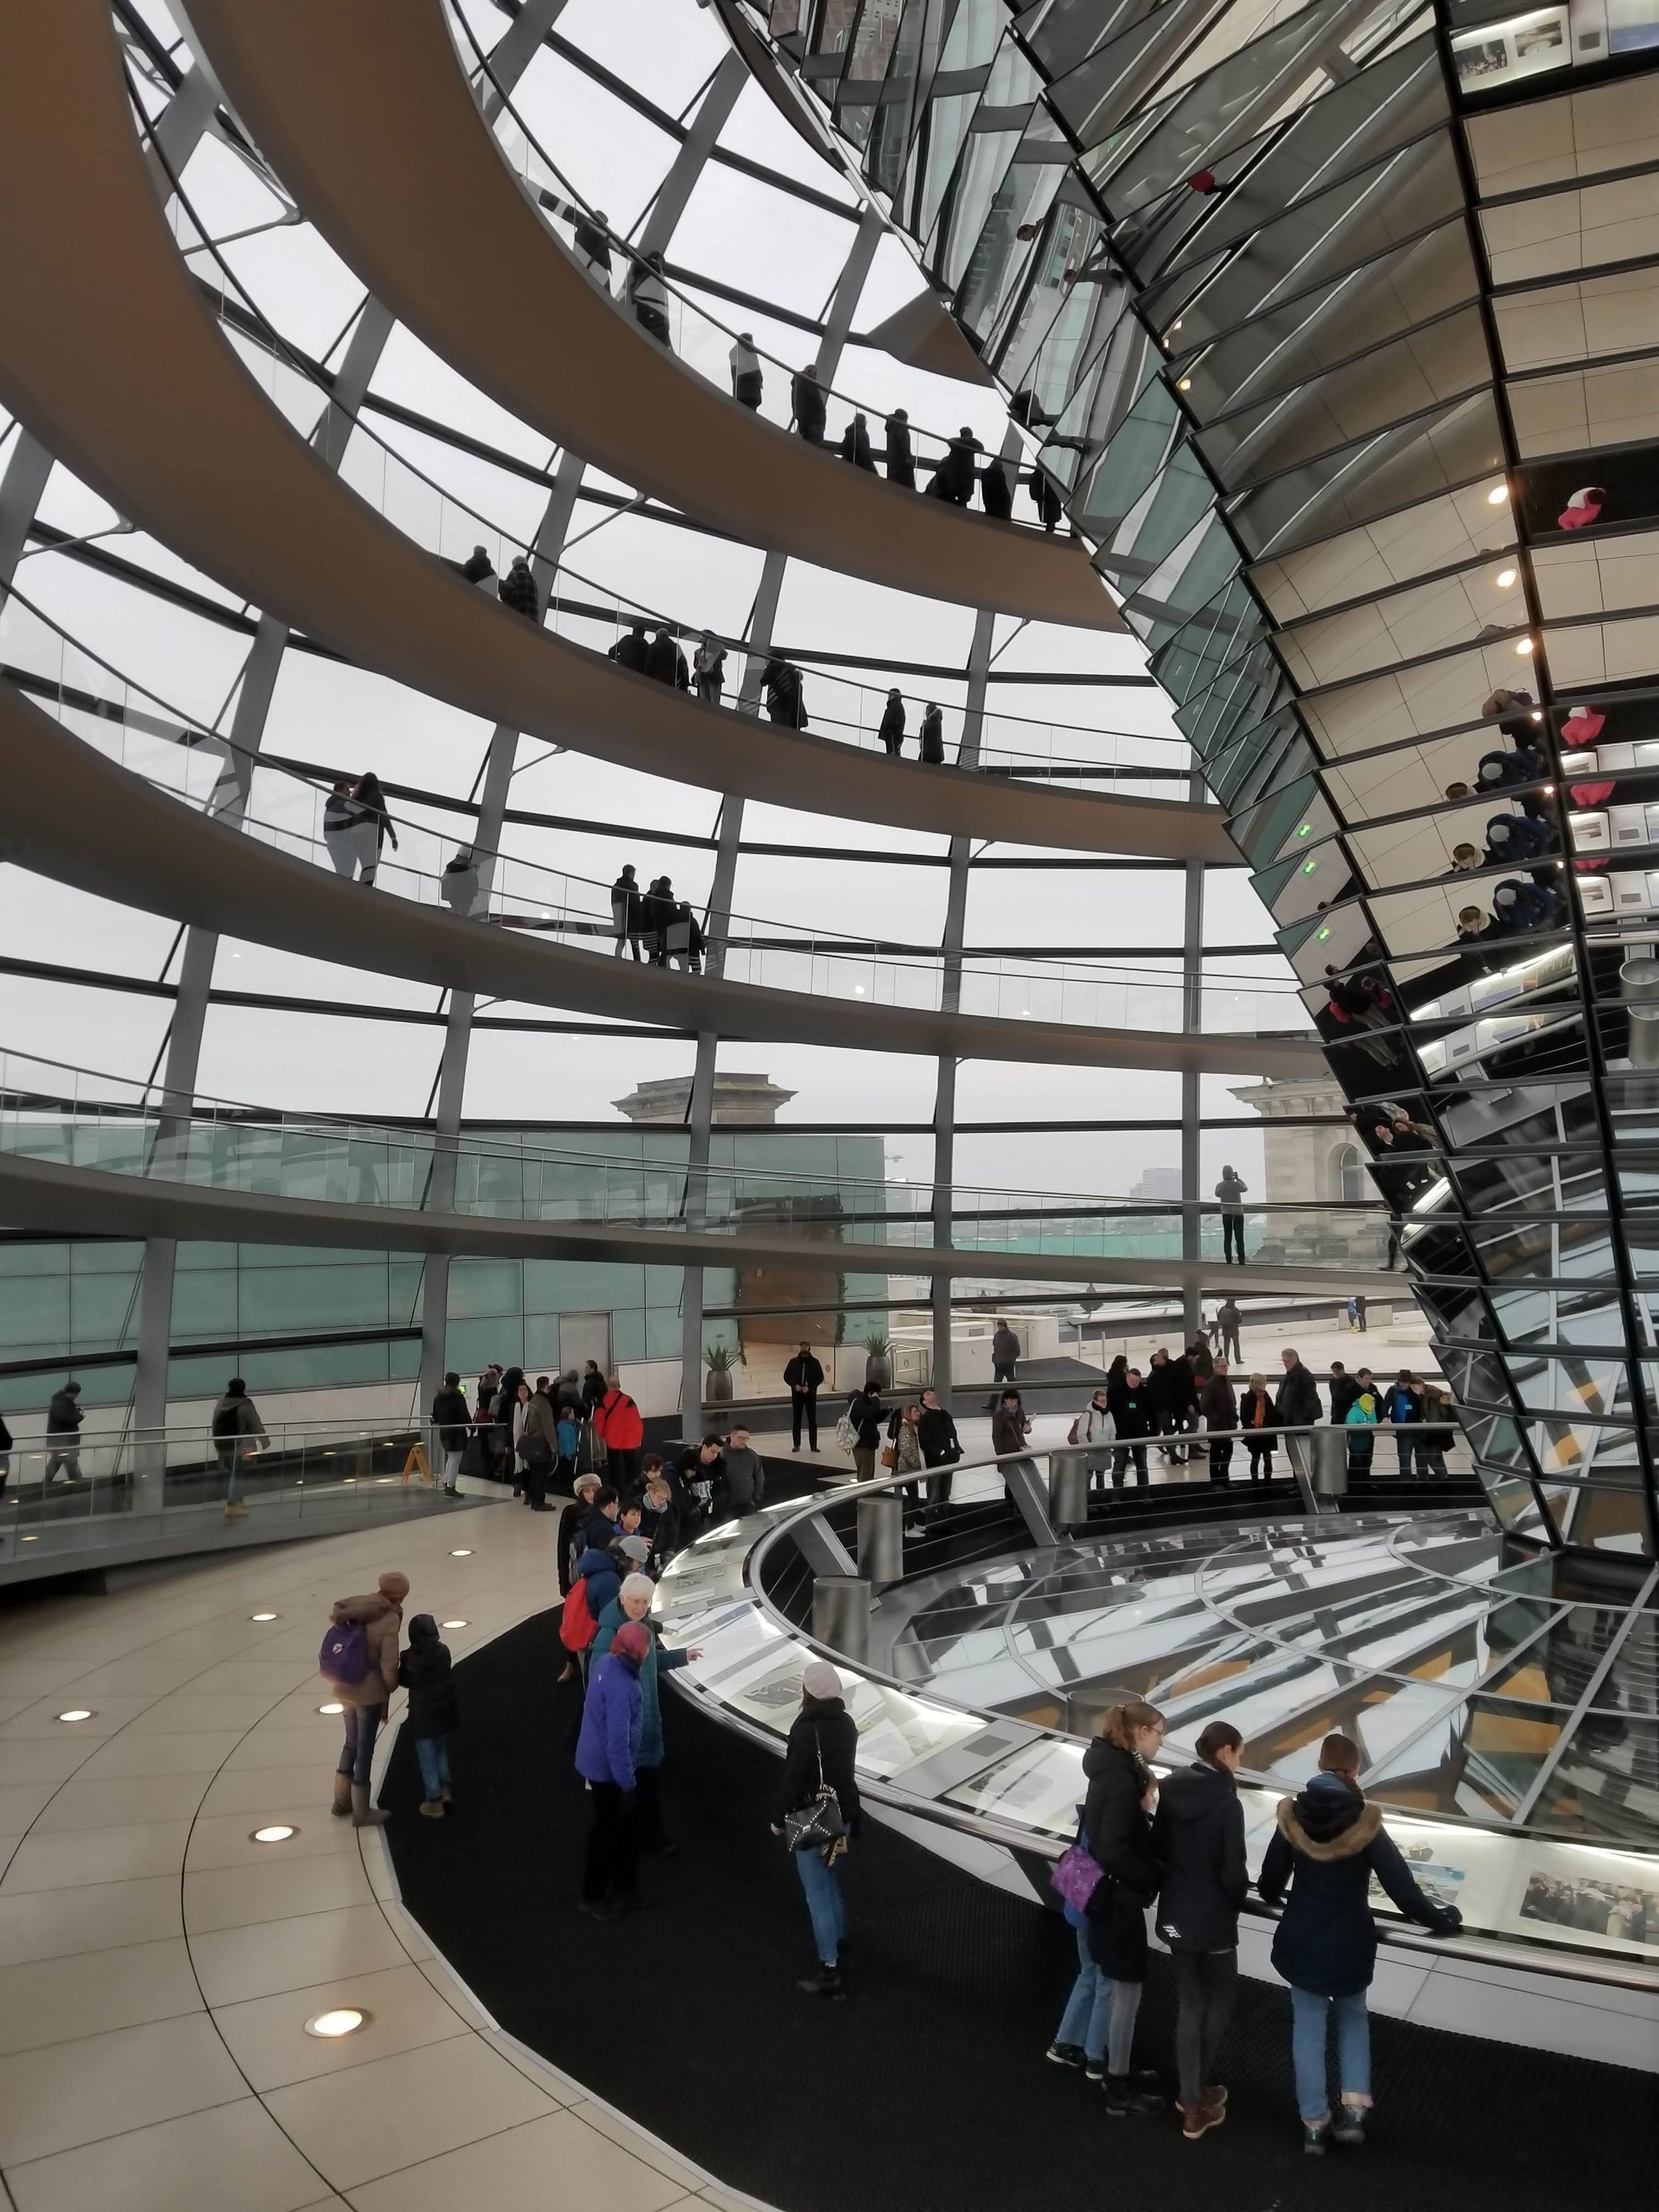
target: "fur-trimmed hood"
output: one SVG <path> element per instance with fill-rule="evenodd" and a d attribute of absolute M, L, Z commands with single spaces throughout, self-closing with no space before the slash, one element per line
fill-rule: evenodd
<path fill-rule="evenodd" d="M 1356 1856 L 1375 1840 L 1382 1826 L 1380 1808 L 1346 1792 L 1305 1790 L 1294 1799 L 1281 1799 L 1277 1808 L 1277 1824 L 1280 1833 L 1294 1850 L 1317 1863 L 1334 1863 Z"/>

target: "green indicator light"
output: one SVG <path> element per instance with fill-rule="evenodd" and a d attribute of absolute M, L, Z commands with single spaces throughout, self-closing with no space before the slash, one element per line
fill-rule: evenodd
<path fill-rule="evenodd" d="M 1297 830 L 1296 836 L 1299 838 L 1305 838 L 1310 834 L 1311 823 L 1304 823 Z"/>
<path fill-rule="evenodd" d="M 1303 866 L 1301 872 L 1306 877 L 1316 872 L 1319 864 L 1316 859 L 1310 859 Z"/>
<path fill-rule="evenodd" d="M 1328 926 L 1322 927 L 1316 933 L 1316 942 L 1323 943 L 1328 939 L 1330 933 Z"/>

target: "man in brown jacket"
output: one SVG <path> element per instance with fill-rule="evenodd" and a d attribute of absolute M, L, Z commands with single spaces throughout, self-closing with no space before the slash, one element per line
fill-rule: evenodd
<path fill-rule="evenodd" d="M 384 1825 L 390 1815 L 369 1805 L 369 1787 L 374 1747 L 391 1692 L 398 1684 L 403 1604 L 410 1589 L 407 1576 L 390 1571 L 380 1577 L 376 1593 L 335 1601 L 330 1618 L 334 1627 L 359 1626 L 363 1632 L 368 1662 L 365 1673 L 355 1682 L 331 1679 L 331 1686 L 344 1707 L 344 1739 L 334 1779 L 333 1814 L 343 1818 L 349 1812 L 356 1826 Z"/>
<path fill-rule="evenodd" d="M 1214 1359 L 1212 1372 L 1199 1393 L 1199 1409 L 1209 1431 L 1231 1431 L 1239 1426 L 1236 1395 L 1229 1376 L 1229 1363 L 1224 1357 Z M 1228 1469 L 1234 1449 L 1231 1438 L 1226 1437 L 1209 1444 L 1209 1468 L 1211 1481 L 1224 1483 L 1229 1480 Z"/>

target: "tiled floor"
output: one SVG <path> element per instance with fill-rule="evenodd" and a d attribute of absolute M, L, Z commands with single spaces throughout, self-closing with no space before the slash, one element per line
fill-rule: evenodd
<path fill-rule="evenodd" d="M 0 2212 L 461 2212 L 487 2203 L 509 2212 L 696 2212 L 747 2205 L 493 2027 L 402 1910 L 382 1838 L 331 1818 L 328 1795 L 340 1723 L 316 1711 L 327 1695 L 313 1668 L 330 1600 L 397 1565 L 411 1577 L 410 1608 L 468 1623 L 446 1634 L 458 1656 L 549 1603 L 555 1522 L 501 1507 L 189 1565 L 120 1596 L 24 1599 L 0 1620 Z M 368 2015 L 362 2030 L 336 2042 L 307 2034 L 307 2019 L 347 2003 Z M 252 1829 L 280 1822 L 296 1831 L 278 1844 L 254 1844 Z"/>

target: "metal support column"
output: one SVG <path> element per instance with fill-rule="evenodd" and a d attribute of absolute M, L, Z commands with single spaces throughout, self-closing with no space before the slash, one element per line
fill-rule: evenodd
<path fill-rule="evenodd" d="M 638 241 L 639 252 L 666 252 L 693 189 L 750 76 L 747 65 L 735 47 L 724 57 L 700 103 L 694 120 L 653 203 Z"/>
<path fill-rule="evenodd" d="M 957 1061 L 951 1055 L 940 1055 L 938 1064 L 933 1129 L 932 1232 L 935 1246 L 948 1246 L 953 1240 L 952 1199 Z M 942 943 L 941 1011 L 959 1012 L 962 962 L 970 861 L 970 840 L 956 836 L 950 842 L 947 906 Z M 994 614 L 984 610 L 977 611 L 967 669 L 968 678 L 958 765 L 970 769 L 978 767 L 994 625 Z M 950 1411 L 953 1380 L 951 1282 L 938 1273 L 931 1280 L 932 1382 L 944 1407 Z"/>
<path fill-rule="evenodd" d="M 1201 1257 L 1201 1218 L 1199 1209 L 1201 1175 L 1200 1078 L 1196 1071 L 1186 1070 L 1181 1076 L 1181 1185 L 1183 1259 L 1196 1260 Z M 1194 1034 L 1202 1028 L 1202 1000 L 1205 869 L 1202 861 L 1190 861 L 1186 865 L 1183 924 L 1182 1034 Z M 1201 1324 L 1202 1287 L 1194 1282 L 1185 1286 L 1182 1292 L 1184 1341 L 1190 1345 Z M 1203 803 L 1206 794 L 1201 776 L 1194 772 L 1189 783 L 1189 796 L 1194 803 Z"/>

